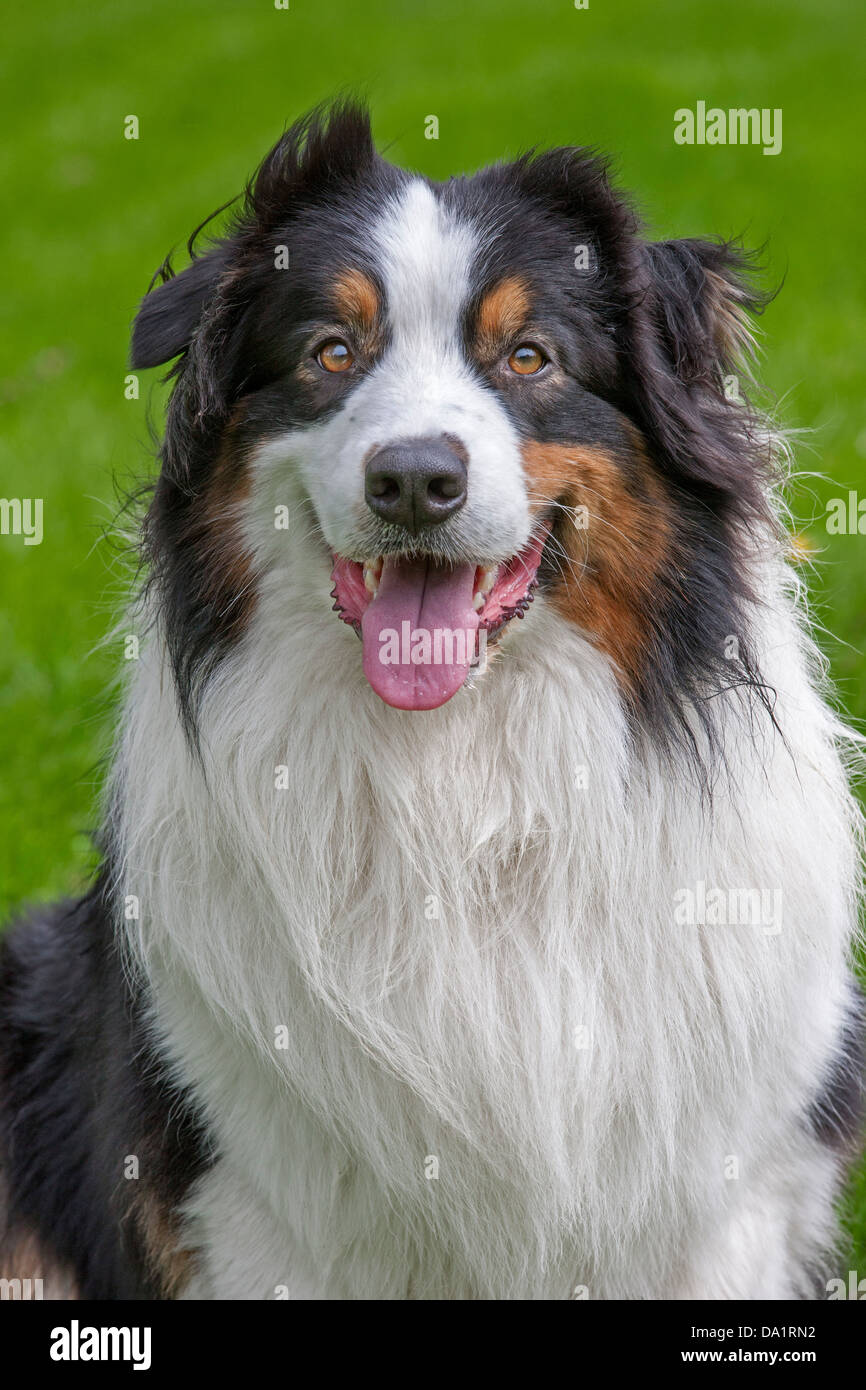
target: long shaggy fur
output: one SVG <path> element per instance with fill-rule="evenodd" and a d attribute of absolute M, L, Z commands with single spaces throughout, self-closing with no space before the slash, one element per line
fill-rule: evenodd
<path fill-rule="evenodd" d="M 98 1155 L 85 1147 L 59 1196 L 97 1174 L 102 1281 L 51 1227 L 59 1193 L 11 1190 L 13 1223 L 62 1259 L 82 1287 L 155 1296 L 330 1299 L 797 1298 L 820 1294 L 836 1245 L 834 1203 L 859 1124 L 861 1023 L 851 971 L 860 890 L 860 815 L 847 778 L 858 744 L 837 716 L 780 533 L 773 436 L 752 409 L 725 399 L 723 381 L 749 338 L 747 266 L 735 248 L 708 242 L 648 244 L 601 162 L 583 151 L 553 151 L 438 187 L 387 166 L 375 152 L 365 116 L 350 107 L 300 122 L 270 153 L 224 237 L 144 300 L 132 343 L 137 366 L 178 358 L 159 479 L 143 531 L 149 578 L 133 620 L 146 637 L 127 692 L 106 809 L 110 849 L 100 903 L 124 964 L 105 985 L 134 1003 L 136 1068 L 117 1080 L 96 1059 L 86 1076 L 101 1105 L 149 1080 L 149 1120 L 108 1124 Z M 552 518 L 534 604 L 521 623 L 508 622 L 484 671 L 439 708 L 416 713 L 387 706 L 364 677 L 356 634 L 328 610 L 334 557 L 360 564 L 379 535 L 357 492 L 366 457 L 384 440 L 434 432 L 458 438 L 469 460 L 470 498 L 446 543 L 480 562 L 516 554 L 537 521 L 525 461 L 542 460 Z M 534 396 L 472 353 L 487 294 L 505 278 L 548 329 L 557 361 Z M 347 266 L 365 288 L 378 358 L 353 385 L 316 375 L 306 340 L 334 311 L 333 285 Z M 100 1197 L 136 1126 L 151 1142 L 161 1116 L 177 1116 L 182 1137 L 154 1168 L 140 1234 L 119 1253 L 109 1234 L 126 1219 Z M 748 923 L 683 921 L 676 905 L 701 885 L 728 894 L 770 893 L 777 911 Z M 584 554 L 562 522 L 583 482 L 579 459 L 602 479 L 619 528 L 597 508 Z M 27 1142 L 28 1121 L 12 1087 L 0 1101 L 0 1153 Z M 6 964 L 7 999 L 38 966 L 24 927 Z M 24 1025 L 0 993 L 0 1041 L 10 1070 Z M 292 281 L 274 280 L 274 246 L 286 244 L 300 269 Z M 592 247 L 594 273 L 574 279 L 573 247 Z M 621 645 L 606 647 L 594 611 Z M 29 1081 L 48 1080 L 37 1055 Z M 288 507 L 288 536 L 273 522 Z"/>

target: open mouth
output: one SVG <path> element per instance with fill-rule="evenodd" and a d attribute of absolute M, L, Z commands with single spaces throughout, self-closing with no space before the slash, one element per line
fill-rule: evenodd
<path fill-rule="evenodd" d="M 433 709 L 447 702 L 465 682 L 471 668 L 478 663 L 483 644 L 496 640 L 511 619 L 522 618 L 531 600 L 551 523 L 545 521 L 522 552 L 500 565 L 486 566 L 471 562 L 453 564 L 431 556 L 384 555 L 362 564 L 336 555 L 333 570 L 335 610 L 363 639 L 363 670 L 372 688 L 390 706 L 412 710 Z"/>

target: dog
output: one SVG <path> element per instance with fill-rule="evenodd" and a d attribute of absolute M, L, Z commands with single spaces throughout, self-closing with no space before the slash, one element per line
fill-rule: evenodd
<path fill-rule="evenodd" d="M 0 976 L 0 1106 L 6 1277 L 43 1278 L 46 1296 L 88 1299 L 784 1299 L 821 1297 L 838 1242 L 834 1203 L 859 1141 L 864 1016 L 852 969 L 860 894 L 860 816 L 851 786 L 861 744 L 836 713 L 784 528 L 785 440 L 746 395 L 754 318 L 763 306 L 750 256 L 734 242 L 650 240 L 599 156 L 579 147 L 533 153 L 441 184 L 396 167 L 377 154 L 364 108 L 341 101 L 292 125 L 260 166 L 227 228 L 144 296 L 131 337 L 134 370 L 174 363 L 160 470 L 142 523 L 143 576 L 123 630 L 138 637 L 103 808 L 102 872 L 83 900 L 37 910 L 6 933 Z"/>

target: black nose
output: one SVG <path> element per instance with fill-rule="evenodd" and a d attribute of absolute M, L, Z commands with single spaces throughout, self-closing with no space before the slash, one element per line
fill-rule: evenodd
<path fill-rule="evenodd" d="M 414 533 L 425 527 L 444 522 L 465 504 L 467 493 L 467 470 L 465 461 L 445 436 L 436 438 L 416 438 L 386 446 L 375 453 L 366 464 L 365 497 L 370 509 L 380 518 Z"/>

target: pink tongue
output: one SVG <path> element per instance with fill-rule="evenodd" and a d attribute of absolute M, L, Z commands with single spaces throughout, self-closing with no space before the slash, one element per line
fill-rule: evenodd
<path fill-rule="evenodd" d="M 433 709 L 445 703 L 463 685 L 475 653 L 475 637 L 479 624 L 479 615 L 472 606 L 476 565 L 466 564 L 452 568 L 426 560 L 415 562 L 385 559 L 377 596 L 366 608 L 361 619 L 363 643 L 363 668 L 370 685 L 387 704 L 399 708 L 415 710 Z"/>

